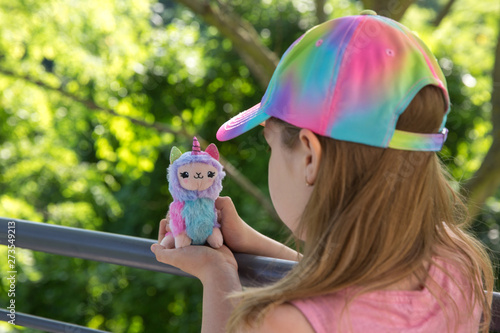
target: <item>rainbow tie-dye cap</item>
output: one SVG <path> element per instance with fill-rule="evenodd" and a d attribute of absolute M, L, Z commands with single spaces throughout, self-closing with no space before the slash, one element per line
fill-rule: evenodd
<path fill-rule="evenodd" d="M 272 116 L 301 128 L 306 128 L 318 134 L 340 140 L 354 142 L 378 147 L 417 151 L 440 151 L 446 139 L 447 130 L 444 126 L 450 105 L 445 78 L 434 56 L 422 41 L 404 26 L 390 19 L 377 15 L 372 11 L 366 11 L 365 15 L 343 17 L 326 22 L 311 29 L 293 43 L 284 54 L 273 75 L 266 92 L 260 103 L 227 121 L 217 132 L 217 140 L 224 141 L 231 139 L 255 127 Z M 439 133 L 427 134 L 406 132 L 395 129 L 398 118 L 418 92 L 426 85 L 435 85 L 442 89 L 446 105 Z"/>

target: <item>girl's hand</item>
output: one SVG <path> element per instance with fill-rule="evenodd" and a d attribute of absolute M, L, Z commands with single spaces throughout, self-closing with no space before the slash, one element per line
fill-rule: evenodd
<path fill-rule="evenodd" d="M 224 242 L 232 251 L 237 252 L 251 253 L 252 241 L 252 236 L 255 236 L 255 230 L 253 229 L 240 218 L 230 197 L 220 197 L 215 200 L 215 206 L 218 212 L 218 222 L 220 223 L 223 236 Z"/>
<path fill-rule="evenodd" d="M 237 274 L 237 263 L 231 251 L 224 245 L 218 249 L 214 249 L 208 246 L 189 246 L 177 249 L 173 248 L 167 248 L 159 244 L 153 244 L 150 249 L 155 255 L 157 260 L 163 263 L 177 267 L 183 271 L 196 277 L 203 283 L 210 280 L 215 276 L 222 276 L 226 274 L 233 275 Z"/>
<path fill-rule="evenodd" d="M 168 212 L 166 218 L 161 220 L 158 237 L 158 244 L 151 245 L 151 251 L 155 254 L 158 261 L 177 267 L 187 273 L 199 278 L 203 282 L 206 276 L 211 273 L 210 268 L 218 269 L 223 271 L 227 270 L 237 272 L 237 263 L 232 253 L 226 245 L 218 249 L 214 249 L 208 246 L 191 246 L 175 249 L 173 238 L 171 234 L 166 237 L 172 237 L 171 241 L 163 241 L 165 234 L 170 232 L 169 225 L 169 216 Z"/>
<path fill-rule="evenodd" d="M 175 243 L 169 240 L 171 233 L 163 243 L 167 246 L 156 244 L 151 245 L 151 250 L 155 255 L 158 261 L 177 267 L 185 272 L 198 278 L 203 283 L 203 305 L 202 332 L 225 332 L 225 325 L 235 306 L 234 301 L 227 296 L 236 291 L 241 291 L 241 285 L 239 280 L 237 263 L 232 253 L 227 246 L 223 245 L 217 249 L 206 246 L 199 246 L 193 245 L 180 248 L 173 248 Z M 161 244 L 166 232 L 169 232 L 168 223 L 169 216 L 167 213 L 167 218 L 160 221 L 158 242 Z"/>
<path fill-rule="evenodd" d="M 230 197 L 219 197 L 215 202 L 215 206 L 219 213 L 219 222 L 221 226 L 224 242 L 232 251 L 276 258 L 297 261 L 300 256 L 297 252 L 274 240 L 260 233 L 251 227 L 240 218 Z"/>

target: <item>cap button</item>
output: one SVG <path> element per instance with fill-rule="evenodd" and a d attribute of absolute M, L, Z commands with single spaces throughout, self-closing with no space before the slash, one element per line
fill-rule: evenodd
<path fill-rule="evenodd" d="M 360 15 L 377 15 L 377 13 L 375 11 L 371 10 L 364 10 L 360 12 Z"/>

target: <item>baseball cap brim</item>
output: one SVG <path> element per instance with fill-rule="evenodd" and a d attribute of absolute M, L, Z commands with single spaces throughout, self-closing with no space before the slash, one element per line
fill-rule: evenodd
<path fill-rule="evenodd" d="M 260 103 L 247 110 L 240 113 L 223 124 L 219 129 L 216 136 L 219 141 L 226 141 L 234 138 L 244 133 L 257 126 L 271 117 L 271 116 L 265 113 L 261 107 Z"/>

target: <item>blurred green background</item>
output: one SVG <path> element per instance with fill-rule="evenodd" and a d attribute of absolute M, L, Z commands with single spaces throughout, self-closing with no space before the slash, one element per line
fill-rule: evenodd
<path fill-rule="evenodd" d="M 174 143 L 184 151 L 190 149 L 193 135 L 198 135 L 204 149 L 208 142 L 215 142 L 232 173 L 224 181 L 223 195 L 232 196 L 241 216 L 257 229 L 284 242 L 289 234 L 276 218 L 268 200 L 267 177 L 268 152 L 260 131 L 253 131 L 229 142 L 217 143 L 214 133 L 228 118 L 260 101 L 273 68 L 287 47 L 310 27 L 326 19 L 356 14 L 365 8 L 373 8 L 400 21 L 418 34 L 434 52 L 447 78 L 453 104 L 448 124 L 450 135 L 441 156 L 457 182 L 463 184 L 477 200 L 470 205 L 475 216 L 474 231 L 494 253 L 499 249 L 500 197 L 497 161 L 500 161 L 500 64 L 494 69 L 499 37 L 500 1 L 451 0 L 399 1 L 300 0 L 224 1 L 181 0 L 173 2 L 90 0 L 86 1 L 54 0 L 0 0 L 0 216 L 156 239 L 159 220 L 164 216 L 171 200 L 166 180 L 169 150 Z M 116 332 L 198 332 L 201 324 L 201 285 L 197 280 L 17 249 L 18 280 L 16 294 L 17 311 Z M 0 283 L 0 307 L 8 306 L 6 278 Z M 7 247 L 0 246 L 0 269 L 7 272 Z M 34 331 L 0 323 L 0 331 Z"/>

